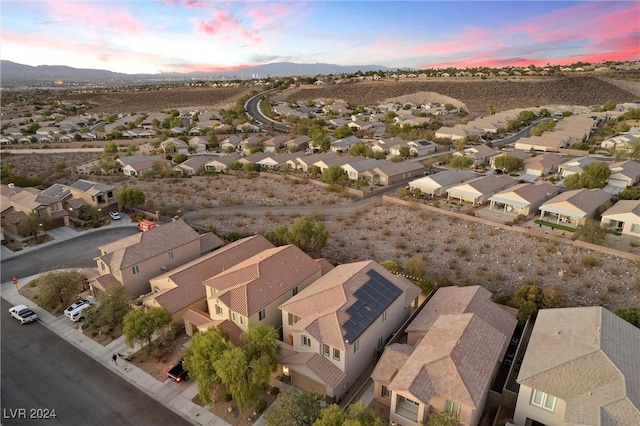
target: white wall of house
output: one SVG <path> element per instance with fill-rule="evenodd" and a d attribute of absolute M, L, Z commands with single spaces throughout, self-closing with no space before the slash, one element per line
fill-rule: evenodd
<path fill-rule="evenodd" d="M 623 224 L 621 232 L 626 235 L 633 236 L 640 239 L 640 217 L 631 212 L 627 213 L 624 213 L 607 216 L 606 213 L 602 216 L 601 222 L 603 225 L 610 226 L 612 221 L 622 222 Z"/>
<path fill-rule="evenodd" d="M 566 401 L 556 398 L 555 406 L 553 411 L 542 408 L 532 404 L 533 389 L 521 384 L 518 395 L 514 417 L 514 423 L 518 426 L 525 426 L 527 418 L 549 425 L 556 425 L 563 424 L 566 408 Z"/>

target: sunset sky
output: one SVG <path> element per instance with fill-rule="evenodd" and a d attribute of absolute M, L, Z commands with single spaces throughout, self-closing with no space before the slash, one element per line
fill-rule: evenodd
<path fill-rule="evenodd" d="M 95 68 L 127 73 L 190 72 L 234 71 L 271 62 L 326 63 L 342 65 L 381 65 L 393 68 L 431 68 L 487 66 L 493 67 L 562 64 L 578 62 L 640 60 L 640 1 L 537 2 L 515 1 L 471 2 L 455 1 L 264 1 L 156 0 L 117 1 L 81 0 L 1 0 L 0 58 L 28 65 L 66 65 L 78 68 Z"/>

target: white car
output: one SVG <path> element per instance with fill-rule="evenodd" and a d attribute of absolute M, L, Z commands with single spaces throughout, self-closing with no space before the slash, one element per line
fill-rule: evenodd
<path fill-rule="evenodd" d="M 26 305 L 17 305 L 10 308 L 9 311 L 10 315 L 18 320 L 23 324 L 29 323 L 38 320 L 38 315 L 34 312 Z"/>
<path fill-rule="evenodd" d="M 64 310 L 64 314 L 67 315 L 83 305 L 90 305 L 94 302 L 91 300 L 84 299 L 80 299 L 68 307 Z"/>
<path fill-rule="evenodd" d="M 112 220 L 117 220 L 121 219 L 121 215 L 116 211 L 111 211 L 113 212 L 109 212 L 109 215 Z"/>
<path fill-rule="evenodd" d="M 92 305 L 88 304 L 84 304 L 69 312 L 65 312 L 65 314 L 71 321 L 76 322 L 80 321 L 84 319 L 84 311 L 90 307 Z"/>

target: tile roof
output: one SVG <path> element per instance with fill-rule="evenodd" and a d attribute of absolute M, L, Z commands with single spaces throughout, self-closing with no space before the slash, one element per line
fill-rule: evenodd
<path fill-rule="evenodd" d="M 221 247 L 225 244 L 218 236 L 211 232 L 207 232 L 207 233 L 200 235 L 200 243 L 201 249 L 200 251 L 202 254 L 211 252 L 211 251 Z"/>
<path fill-rule="evenodd" d="M 392 381 L 399 371 L 404 365 L 414 351 L 414 347 L 408 344 L 394 343 L 385 348 L 382 357 L 376 365 L 371 375 L 372 380 L 383 383 L 387 385 Z"/>
<path fill-rule="evenodd" d="M 348 332 L 345 326 L 351 318 L 347 310 L 358 301 L 356 292 L 371 280 L 368 274 L 371 270 L 375 271 L 384 279 L 404 293 L 399 297 L 404 297 L 404 306 L 409 306 L 414 299 L 419 295 L 420 289 L 404 277 L 394 275 L 374 261 L 367 261 L 338 265 L 326 274 L 283 304 L 279 308 L 283 311 L 293 314 L 301 318 L 296 324 L 291 326 L 293 330 L 304 330 L 320 341 L 338 349 L 345 350 L 345 337 Z"/>
<path fill-rule="evenodd" d="M 101 252 L 106 254 L 98 257 L 107 264 L 118 269 L 121 269 L 135 265 L 178 247 L 185 245 L 200 238 L 199 234 L 192 228 L 182 220 L 176 220 L 157 227 L 149 231 L 141 232 L 105 245 L 98 247 Z"/>
<path fill-rule="evenodd" d="M 490 200 L 494 199 L 507 198 L 524 202 L 528 204 L 534 203 L 546 199 L 552 194 L 557 193 L 559 189 L 554 185 L 545 182 L 535 183 L 536 184 L 526 183 L 518 184 L 495 194 Z"/>
<path fill-rule="evenodd" d="M 581 424 L 640 424 L 640 330 L 602 307 L 579 307 L 577 308 L 547 309 L 539 311 L 518 377 L 518 383 L 545 392 L 562 399 L 566 402 L 564 423 Z"/>
<path fill-rule="evenodd" d="M 462 192 L 466 194 L 468 192 L 482 194 L 487 194 L 507 187 L 511 185 L 514 185 L 518 182 L 509 176 L 501 175 L 490 175 L 486 176 L 483 176 L 448 189 L 447 192 L 453 193 Z"/>
<path fill-rule="evenodd" d="M 404 173 L 413 171 L 424 170 L 424 166 L 419 162 L 403 161 L 404 162 L 396 163 L 386 164 L 379 166 L 374 169 L 375 172 L 388 176 L 393 176 Z"/>
<path fill-rule="evenodd" d="M 218 290 L 216 297 L 230 309 L 244 316 L 251 316 L 294 288 L 321 270 L 321 266 L 295 245 L 288 245 L 268 249 L 241 262 L 205 281 L 204 284 Z"/>
<path fill-rule="evenodd" d="M 600 189 L 588 189 L 584 188 L 582 189 L 572 190 L 564 192 L 549 200 L 547 203 L 540 207 L 540 210 L 550 211 L 554 212 L 562 207 L 563 204 L 568 205 L 574 214 L 583 213 L 583 216 L 595 210 L 607 202 L 611 200 L 611 195 Z"/>
<path fill-rule="evenodd" d="M 546 153 L 539 155 L 523 160 L 523 163 L 525 167 L 533 168 L 537 167 L 544 168 L 550 167 L 554 165 L 558 165 L 563 163 L 564 159 L 555 153 Z"/>
<path fill-rule="evenodd" d="M 435 394 L 448 399 L 475 408 L 479 407 L 491 384 L 493 367 L 500 360 L 502 348 L 509 338 L 474 313 L 440 315 L 387 387 L 392 390 L 409 392 L 425 404 L 429 404 Z"/>
<path fill-rule="evenodd" d="M 610 208 L 605 211 L 601 216 L 608 216 L 627 213 L 632 213 L 640 217 L 640 200 L 620 200 Z"/>
<path fill-rule="evenodd" d="M 422 184 L 436 188 L 457 183 L 461 183 L 480 176 L 479 174 L 473 172 L 461 170 L 446 170 L 435 174 L 418 179 L 412 182 L 419 182 Z"/>
<path fill-rule="evenodd" d="M 305 365 L 316 375 L 318 379 L 331 388 L 335 389 L 347 379 L 347 374 L 341 370 L 325 357 L 317 353 L 307 352 L 298 352 L 293 350 L 291 346 L 279 341 L 282 350 L 280 356 L 280 363 L 284 365 Z"/>
<path fill-rule="evenodd" d="M 258 235 L 238 240 L 204 256 L 198 258 L 181 266 L 150 280 L 152 287 L 154 282 L 163 281 L 171 282 L 174 287 L 156 294 L 151 294 L 147 298 L 154 299 L 171 314 L 175 313 L 197 301 L 206 297 L 206 292 L 203 281 L 233 266 L 238 263 L 274 246 L 262 236 Z"/>

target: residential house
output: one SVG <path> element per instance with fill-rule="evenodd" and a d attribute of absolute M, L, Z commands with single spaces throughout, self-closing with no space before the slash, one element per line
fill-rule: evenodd
<path fill-rule="evenodd" d="M 538 312 L 528 345 L 517 379 L 519 388 L 513 423 L 518 426 L 545 424 L 550 425 L 640 425 L 640 356 L 640 330 L 603 307 L 594 306 L 553 309 L 543 309 Z"/>
<path fill-rule="evenodd" d="M 479 174 L 473 172 L 462 170 L 453 170 L 453 169 L 436 173 L 432 175 L 423 177 L 409 182 L 409 186 L 411 190 L 415 190 L 419 189 L 423 194 L 430 195 L 431 197 L 442 196 L 446 195 L 446 190 L 452 187 L 480 176 Z"/>
<path fill-rule="evenodd" d="M 226 170 L 229 165 L 233 162 L 237 161 L 242 157 L 239 153 L 235 152 L 233 153 L 219 156 L 216 158 L 210 161 L 205 164 L 205 171 L 213 171 L 222 172 Z"/>
<path fill-rule="evenodd" d="M 435 138 L 443 138 L 450 139 L 454 141 L 463 139 L 474 136 L 480 136 L 484 134 L 484 131 L 475 127 L 471 125 L 455 125 L 457 126 L 450 127 L 444 126 L 437 130 L 435 134 Z"/>
<path fill-rule="evenodd" d="M 540 218 L 542 220 L 552 222 L 570 224 L 574 226 L 585 224 L 587 219 L 598 219 L 600 209 L 611 201 L 611 195 L 601 189 L 589 189 L 583 188 L 562 193 L 549 200 L 538 209 L 541 211 Z"/>
<path fill-rule="evenodd" d="M 281 135 L 279 134 L 262 142 L 262 145 L 265 152 L 275 152 L 280 150 L 284 148 L 286 143 L 290 139 L 288 135 Z"/>
<path fill-rule="evenodd" d="M 454 198 L 459 199 L 461 203 L 462 201 L 470 202 L 474 205 L 478 204 L 481 205 L 487 202 L 492 195 L 518 183 L 511 177 L 504 175 L 489 175 L 480 177 L 452 187 L 446 190 L 447 194 L 447 199 Z"/>
<path fill-rule="evenodd" d="M 462 156 L 473 159 L 475 166 L 479 166 L 488 164 L 490 158 L 498 154 L 498 151 L 495 150 L 486 145 L 482 144 L 481 145 L 477 145 L 467 148 L 462 151 L 458 151 L 453 153 L 454 156 Z"/>
<path fill-rule="evenodd" d="M 336 153 L 332 152 L 327 152 L 325 153 L 319 153 L 301 157 L 296 159 L 297 166 L 292 168 L 296 169 L 300 169 L 306 172 L 310 166 L 317 162 L 336 158 L 340 157 Z"/>
<path fill-rule="evenodd" d="M 141 172 L 151 169 L 156 162 L 159 162 L 163 164 L 170 165 L 170 162 L 160 155 L 151 156 L 136 155 L 132 156 L 119 157 L 115 160 L 121 165 L 121 168 L 125 176 L 131 176 L 135 177 L 140 175 Z"/>
<path fill-rule="evenodd" d="M 622 233 L 622 234 L 640 238 L 640 200 L 621 200 L 602 213 L 601 224 L 609 229 L 611 229 Z"/>
<path fill-rule="evenodd" d="M 545 176 L 554 173 L 558 170 L 559 165 L 564 163 L 564 159 L 556 153 L 546 153 L 544 154 L 538 155 L 523 160 L 523 168 L 526 174 L 537 176 Z"/>
<path fill-rule="evenodd" d="M 261 128 L 257 125 L 253 124 L 249 122 L 244 123 L 236 126 L 236 131 L 241 132 L 246 132 L 244 133 L 251 132 L 259 132 Z"/>
<path fill-rule="evenodd" d="M 610 163 L 609 166 L 611 173 L 607 181 L 608 185 L 619 187 L 621 190 L 629 186 L 634 186 L 640 182 L 640 163 L 633 160 L 627 160 L 619 162 Z"/>
<path fill-rule="evenodd" d="M 328 167 L 335 166 L 341 166 L 348 163 L 355 163 L 360 160 L 364 160 L 366 157 L 353 157 L 346 155 L 343 156 L 339 155 L 335 155 L 335 156 L 322 159 L 312 164 L 320 168 L 322 174 Z"/>
<path fill-rule="evenodd" d="M 309 148 L 309 143 L 311 140 L 310 136 L 303 135 L 297 137 L 293 139 L 289 139 L 285 144 L 286 148 L 290 151 L 300 151 Z"/>
<path fill-rule="evenodd" d="M 257 164 L 261 161 L 272 155 L 272 154 L 260 151 L 252 154 L 247 155 L 240 158 L 237 160 L 242 164 Z"/>
<path fill-rule="evenodd" d="M 388 160 L 364 159 L 360 157 L 355 157 L 353 161 L 347 163 L 339 166 L 347 172 L 349 179 L 354 180 L 358 180 L 362 178 L 363 172 L 369 171 L 375 168 L 390 164 L 392 162 Z"/>
<path fill-rule="evenodd" d="M 221 156 L 215 155 L 202 154 L 200 155 L 195 155 L 191 156 L 185 161 L 174 166 L 173 169 L 178 172 L 183 176 L 192 176 L 197 175 L 201 173 L 205 170 L 205 166 L 212 161 L 220 157 Z"/>
<path fill-rule="evenodd" d="M 380 403 L 389 407 L 389 417 L 392 424 L 417 426 L 426 421 L 430 412 L 450 411 L 458 414 L 458 425 L 477 425 L 483 413 L 489 390 L 508 349 L 517 321 L 516 317 L 504 307 L 493 302 L 489 291 L 480 286 L 440 288 L 406 328 L 406 343 L 395 343 L 386 347 L 371 376 L 374 381 L 374 397 Z"/>
<path fill-rule="evenodd" d="M 514 145 L 516 150 L 551 152 L 559 152 L 560 149 L 565 149 L 570 148 L 573 144 L 582 142 L 571 135 L 567 135 L 559 132 L 548 132 L 540 136 L 525 137 L 518 139 Z"/>
<path fill-rule="evenodd" d="M 490 210 L 498 211 L 505 214 L 520 215 L 526 216 L 537 212 L 540 206 L 543 203 L 559 193 L 560 188 L 554 185 L 544 182 L 534 183 L 521 183 L 506 189 L 495 194 L 489 198 L 490 204 Z"/>
<path fill-rule="evenodd" d="M 239 147 L 240 151 L 245 155 L 249 155 L 252 149 L 257 148 L 262 148 L 263 138 L 257 135 L 253 135 L 240 142 Z"/>
<path fill-rule="evenodd" d="M 35 213 L 38 217 L 49 218 L 50 220 L 48 228 L 56 228 L 69 225 L 69 215 L 63 206 L 63 201 L 57 198 L 45 195 L 40 191 L 34 188 L 21 188 L 11 183 L 7 185 L 0 185 L 1 190 L 2 212 L 2 226 L 11 232 L 18 234 L 17 226 L 20 221 L 30 214 Z"/>
<path fill-rule="evenodd" d="M 630 151 L 633 149 L 632 145 L 640 140 L 639 138 L 631 134 L 619 134 L 621 135 L 614 136 L 601 142 L 600 147 L 603 149 L 609 150 L 611 149 L 618 150 L 620 149 Z"/>
<path fill-rule="evenodd" d="M 210 234 L 199 235 L 196 231 L 183 221 L 178 220 L 158 226 L 151 230 L 133 235 L 98 247 L 101 255 L 95 258 L 100 276 L 110 275 L 110 281 L 116 281 L 123 286 L 128 294 L 135 296 L 145 295 L 151 291 L 149 280 L 165 272 L 195 259 L 214 248 L 215 244 L 211 244 Z M 93 290 L 105 290 L 100 285 L 89 282 Z"/>
<path fill-rule="evenodd" d="M 177 138 L 171 137 L 162 142 L 160 146 L 164 153 L 172 153 L 187 154 L 188 152 L 189 144 L 182 140 Z"/>
<path fill-rule="evenodd" d="M 241 137 L 237 135 L 233 135 L 228 138 L 221 141 L 219 145 L 221 150 L 225 152 L 231 152 L 238 151 L 239 149 L 240 143 L 243 141 Z"/>
<path fill-rule="evenodd" d="M 172 315 L 174 322 L 180 322 L 184 321 L 186 334 L 192 336 L 198 329 L 198 325 L 207 324 L 212 320 L 207 312 L 206 289 L 202 282 L 265 250 L 275 246 L 259 234 L 238 240 L 216 250 L 150 279 L 151 292 L 141 299 L 143 305 L 149 306 L 162 307 Z"/>
<path fill-rule="evenodd" d="M 266 154 L 268 155 L 263 158 L 256 163 L 263 167 L 274 169 L 279 168 L 291 168 L 291 164 L 293 164 L 296 159 L 300 158 L 305 155 L 304 152 L 299 151 L 297 152 L 287 153 L 289 152 L 273 155 Z"/>
<path fill-rule="evenodd" d="M 307 288 L 279 306 L 282 312 L 283 336 L 282 351 L 279 368 L 286 381 L 302 389 L 325 395 L 329 401 L 340 401 L 348 389 L 361 375 L 368 365 L 376 359 L 376 354 L 409 316 L 416 305 L 420 289 L 404 277 L 393 274 L 374 261 L 364 261 L 336 266 Z"/>
<path fill-rule="evenodd" d="M 600 161 L 594 157 L 590 156 L 585 156 L 578 158 L 572 159 L 560 165 L 558 169 L 560 174 L 561 178 L 565 178 L 570 175 L 577 173 L 582 173 L 585 166 L 592 163 Z"/>
<path fill-rule="evenodd" d="M 205 327 L 224 325 L 226 330 L 236 330 L 230 335 L 237 336 L 247 329 L 249 324 L 269 326 L 279 329 L 282 325 L 282 317 L 277 307 L 307 287 L 323 275 L 323 263 L 313 259 L 293 244 L 279 247 L 269 248 L 223 271 L 204 281 L 207 297 L 208 310 L 211 321 Z"/>
<path fill-rule="evenodd" d="M 351 147 L 357 143 L 363 142 L 362 139 L 355 136 L 349 136 L 343 139 L 339 139 L 331 143 L 331 151 L 338 153 L 348 151 Z"/>
<path fill-rule="evenodd" d="M 203 153 L 207 151 L 208 146 L 209 142 L 207 138 L 203 136 L 195 136 L 191 138 L 188 140 L 189 148 L 197 153 Z"/>
<path fill-rule="evenodd" d="M 410 149 L 409 153 L 412 156 L 419 157 L 427 155 L 434 154 L 437 150 L 437 146 L 434 142 L 428 141 L 424 139 L 418 139 L 420 140 L 408 141 L 407 143 Z"/>
<path fill-rule="evenodd" d="M 373 184 L 380 184 L 384 186 L 392 185 L 412 179 L 424 175 L 424 166 L 418 162 L 408 161 L 405 161 L 397 163 L 390 162 L 383 165 L 380 165 L 370 170 L 364 171 L 362 174 L 362 178 L 367 180 Z"/>
<path fill-rule="evenodd" d="M 489 166 L 495 170 L 495 163 L 496 159 L 507 155 L 511 157 L 515 158 L 523 162 L 531 157 L 531 153 L 526 151 L 515 150 L 511 151 L 500 151 L 495 155 L 489 158 Z"/>

